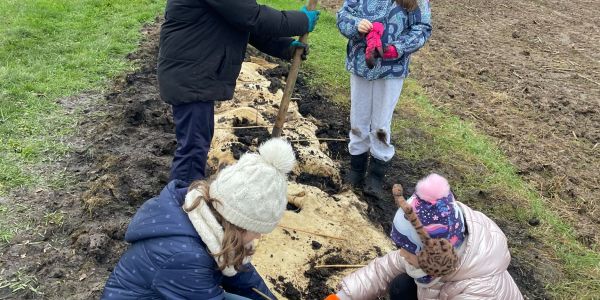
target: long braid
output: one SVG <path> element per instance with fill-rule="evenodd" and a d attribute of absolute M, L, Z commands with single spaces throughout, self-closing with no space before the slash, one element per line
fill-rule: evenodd
<path fill-rule="evenodd" d="M 413 207 L 407 203 L 402 194 L 403 192 L 402 186 L 396 183 L 393 187 L 393 195 L 397 203 L 404 212 L 405 213 L 405 217 L 411 224 L 417 232 L 423 244 L 424 244 L 430 239 L 431 239 L 429 235 L 424 228 L 424 227 L 418 217 L 414 211 Z"/>
<path fill-rule="evenodd" d="M 407 203 L 402 194 L 403 189 L 401 185 L 395 184 L 392 191 L 395 199 L 397 203 L 404 212 L 407 219 L 416 230 L 423 244 L 423 248 L 417 254 L 417 258 L 419 266 L 424 272 L 431 276 L 440 277 L 448 275 L 455 271 L 458 264 L 458 257 L 454 248 L 448 239 L 431 238 L 423 226 L 411 205 Z"/>

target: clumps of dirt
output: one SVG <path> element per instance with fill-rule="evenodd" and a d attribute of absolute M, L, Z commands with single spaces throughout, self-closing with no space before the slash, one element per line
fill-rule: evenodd
<path fill-rule="evenodd" d="M 383 250 L 378 246 L 374 246 L 374 248 L 376 252 L 378 257 L 381 257 L 385 254 L 381 251 Z"/>
<path fill-rule="evenodd" d="M 286 205 L 286 210 L 291 211 L 297 213 L 299 213 L 301 210 L 301 208 L 290 202 L 289 201 Z"/>
<path fill-rule="evenodd" d="M 251 127 L 256 126 L 256 122 L 249 120 L 246 118 L 241 119 L 237 117 L 233 120 L 234 133 L 238 138 L 239 142 L 248 146 L 253 146 L 259 145 L 267 140 L 271 137 L 267 129 L 263 127 Z"/>
<path fill-rule="evenodd" d="M 278 90 L 284 87 L 283 83 L 290 69 L 285 65 L 282 64 L 274 68 L 258 72 L 265 77 L 270 80 L 270 84 L 268 89 L 271 93 L 275 93 Z"/>
<path fill-rule="evenodd" d="M 311 242 L 311 246 L 313 250 L 318 250 L 322 248 L 322 244 L 317 241 L 312 240 L 314 241 Z"/>
<path fill-rule="evenodd" d="M 285 64 L 280 64 L 276 67 L 271 69 L 261 70 L 259 73 L 269 79 L 270 78 L 274 78 L 283 79 L 287 76 L 289 71 L 289 67 Z"/>
<path fill-rule="evenodd" d="M 230 145 L 230 149 L 234 158 L 237 160 L 244 154 L 250 150 L 250 148 L 244 144 L 242 143 L 233 143 Z"/>
<path fill-rule="evenodd" d="M 232 143 L 230 146 L 233 156 L 236 160 L 238 159 L 247 152 L 256 150 L 262 143 L 268 140 L 271 136 L 266 128 L 260 127 L 254 127 L 257 123 L 246 118 L 239 118 L 237 117 L 233 119 L 232 123 L 234 130 L 234 134 L 237 138 L 237 143 Z M 221 150 L 225 151 L 228 149 L 223 149 Z"/>
<path fill-rule="evenodd" d="M 328 265 L 341 265 L 348 264 L 349 262 L 339 254 L 334 254 L 334 255 L 327 257 L 324 261 L 325 264 Z"/>
<path fill-rule="evenodd" d="M 316 133 L 318 138 L 322 138 L 343 139 L 347 138 L 350 130 L 349 117 L 349 107 L 342 106 L 335 104 L 321 92 L 309 87 L 305 79 L 306 75 L 300 73 L 296 85 L 296 91 L 300 96 L 300 100 L 297 102 L 299 111 L 303 116 L 314 118 L 318 123 L 318 129 Z M 335 160 L 343 160 L 349 158 L 346 141 L 327 141 L 327 145 L 330 152 L 330 157 Z"/>
<path fill-rule="evenodd" d="M 172 155 L 174 154 L 177 147 L 177 141 L 175 140 L 169 140 L 165 141 L 159 141 L 151 146 L 151 153 L 156 156 L 167 156 Z"/>
<path fill-rule="evenodd" d="M 296 178 L 296 182 L 303 184 L 317 187 L 330 195 L 338 194 L 341 190 L 341 186 L 335 182 L 331 177 L 320 176 L 303 172 L 299 174 Z"/>
<path fill-rule="evenodd" d="M 339 272 L 337 271 L 323 268 L 319 269 L 312 268 L 304 272 L 304 276 L 309 279 L 309 283 L 305 293 L 307 299 L 311 298 L 308 296 L 313 296 L 317 298 L 324 298 L 330 294 L 335 293 L 335 290 L 327 285 L 327 281 L 333 274 Z"/>
<path fill-rule="evenodd" d="M 327 250 L 323 256 L 328 256 L 324 259 L 321 260 L 322 256 L 316 256 L 309 261 L 311 268 L 304 272 L 304 276 L 308 278 L 309 280 L 308 286 L 305 292 L 306 299 L 324 299 L 328 294 L 336 293 L 334 289 L 328 286 L 327 282 L 330 277 L 340 272 L 340 269 L 334 268 L 316 268 L 314 267 L 321 264 L 330 265 L 348 264 L 349 262 L 339 254 L 341 249 L 337 248 L 333 248 Z M 318 262 L 322 260 L 322 264 Z"/>
<path fill-rule="evenodd" d="M 283 296 L 290 300 L 301 299 L 303 294 L 290 282 L 283 276 L 278 276 L 277 280 L 273 278 L 270 278 L 270 281 L 278 292 Z"/>

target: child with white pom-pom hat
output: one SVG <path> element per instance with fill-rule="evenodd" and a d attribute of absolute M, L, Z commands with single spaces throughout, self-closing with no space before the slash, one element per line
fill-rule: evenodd
<path fill-rule="evenodd" d="M 249 261 L 254 252 L 253 241 L 263 234 L 270 233 L 281 219 L 287 203 L 287 175 L 295 165 L 295 158 L 290 144 L 283 139 L 271 139 L 259 147 L 259 153 L 246 153 L 236 163 L 221 170 L 213 181 L 196 181 L 188 188 L 185 182 L 174 180 L 167 185 L 158 197 L 148 200 L 137 212 L 127 230 L 125 238 L 132 245 L 123 255 L 106 283 L 102 299 L 132 299 L 147 298 L 186 299 L 263 299 L 264 295 L 275 298 Z"/>

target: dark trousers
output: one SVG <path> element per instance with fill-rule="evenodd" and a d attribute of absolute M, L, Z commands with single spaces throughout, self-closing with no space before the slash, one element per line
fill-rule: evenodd
<path fill-rule="evenodd" d="M 174 120 L 176 131 L 177 146 L 171 168 L 170 180 L 178 179 L 190 183 L 195 180 L 206 178 L 206 168 L 207 158 L 214 132 L 214 102 L 198 102 L 174 106 L 172 106 Z"/>
<path fill-rule="evenodd" d="M 417 300 L 417 286 L 413 278 L 406 274 L 401 274 L 394 279 L 390 284 L 389 288 L 389 292 L 390 300 Z"/>

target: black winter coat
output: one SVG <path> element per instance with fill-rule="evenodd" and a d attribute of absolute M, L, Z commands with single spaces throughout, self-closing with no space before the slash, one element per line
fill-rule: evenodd
<path fill-rule="evenodd" d="M 165 13 L 165 21 L 161 27 L 158 66 L 158 79 L 161 97 L 165 102 L 175 105 L 204 101 L 227 100 L 232 98 L 238 76 L 245 56 L 248 41 L 259 50 L 273 56 L 285 59 L 290 59 L 289 46 L 292 40 L 290 36 L 302 35 L 308 31 L 308 19 L 302 11 L 278 11 L 266 6 L 257 4 L 255 0 L 168 0 Z"/>

